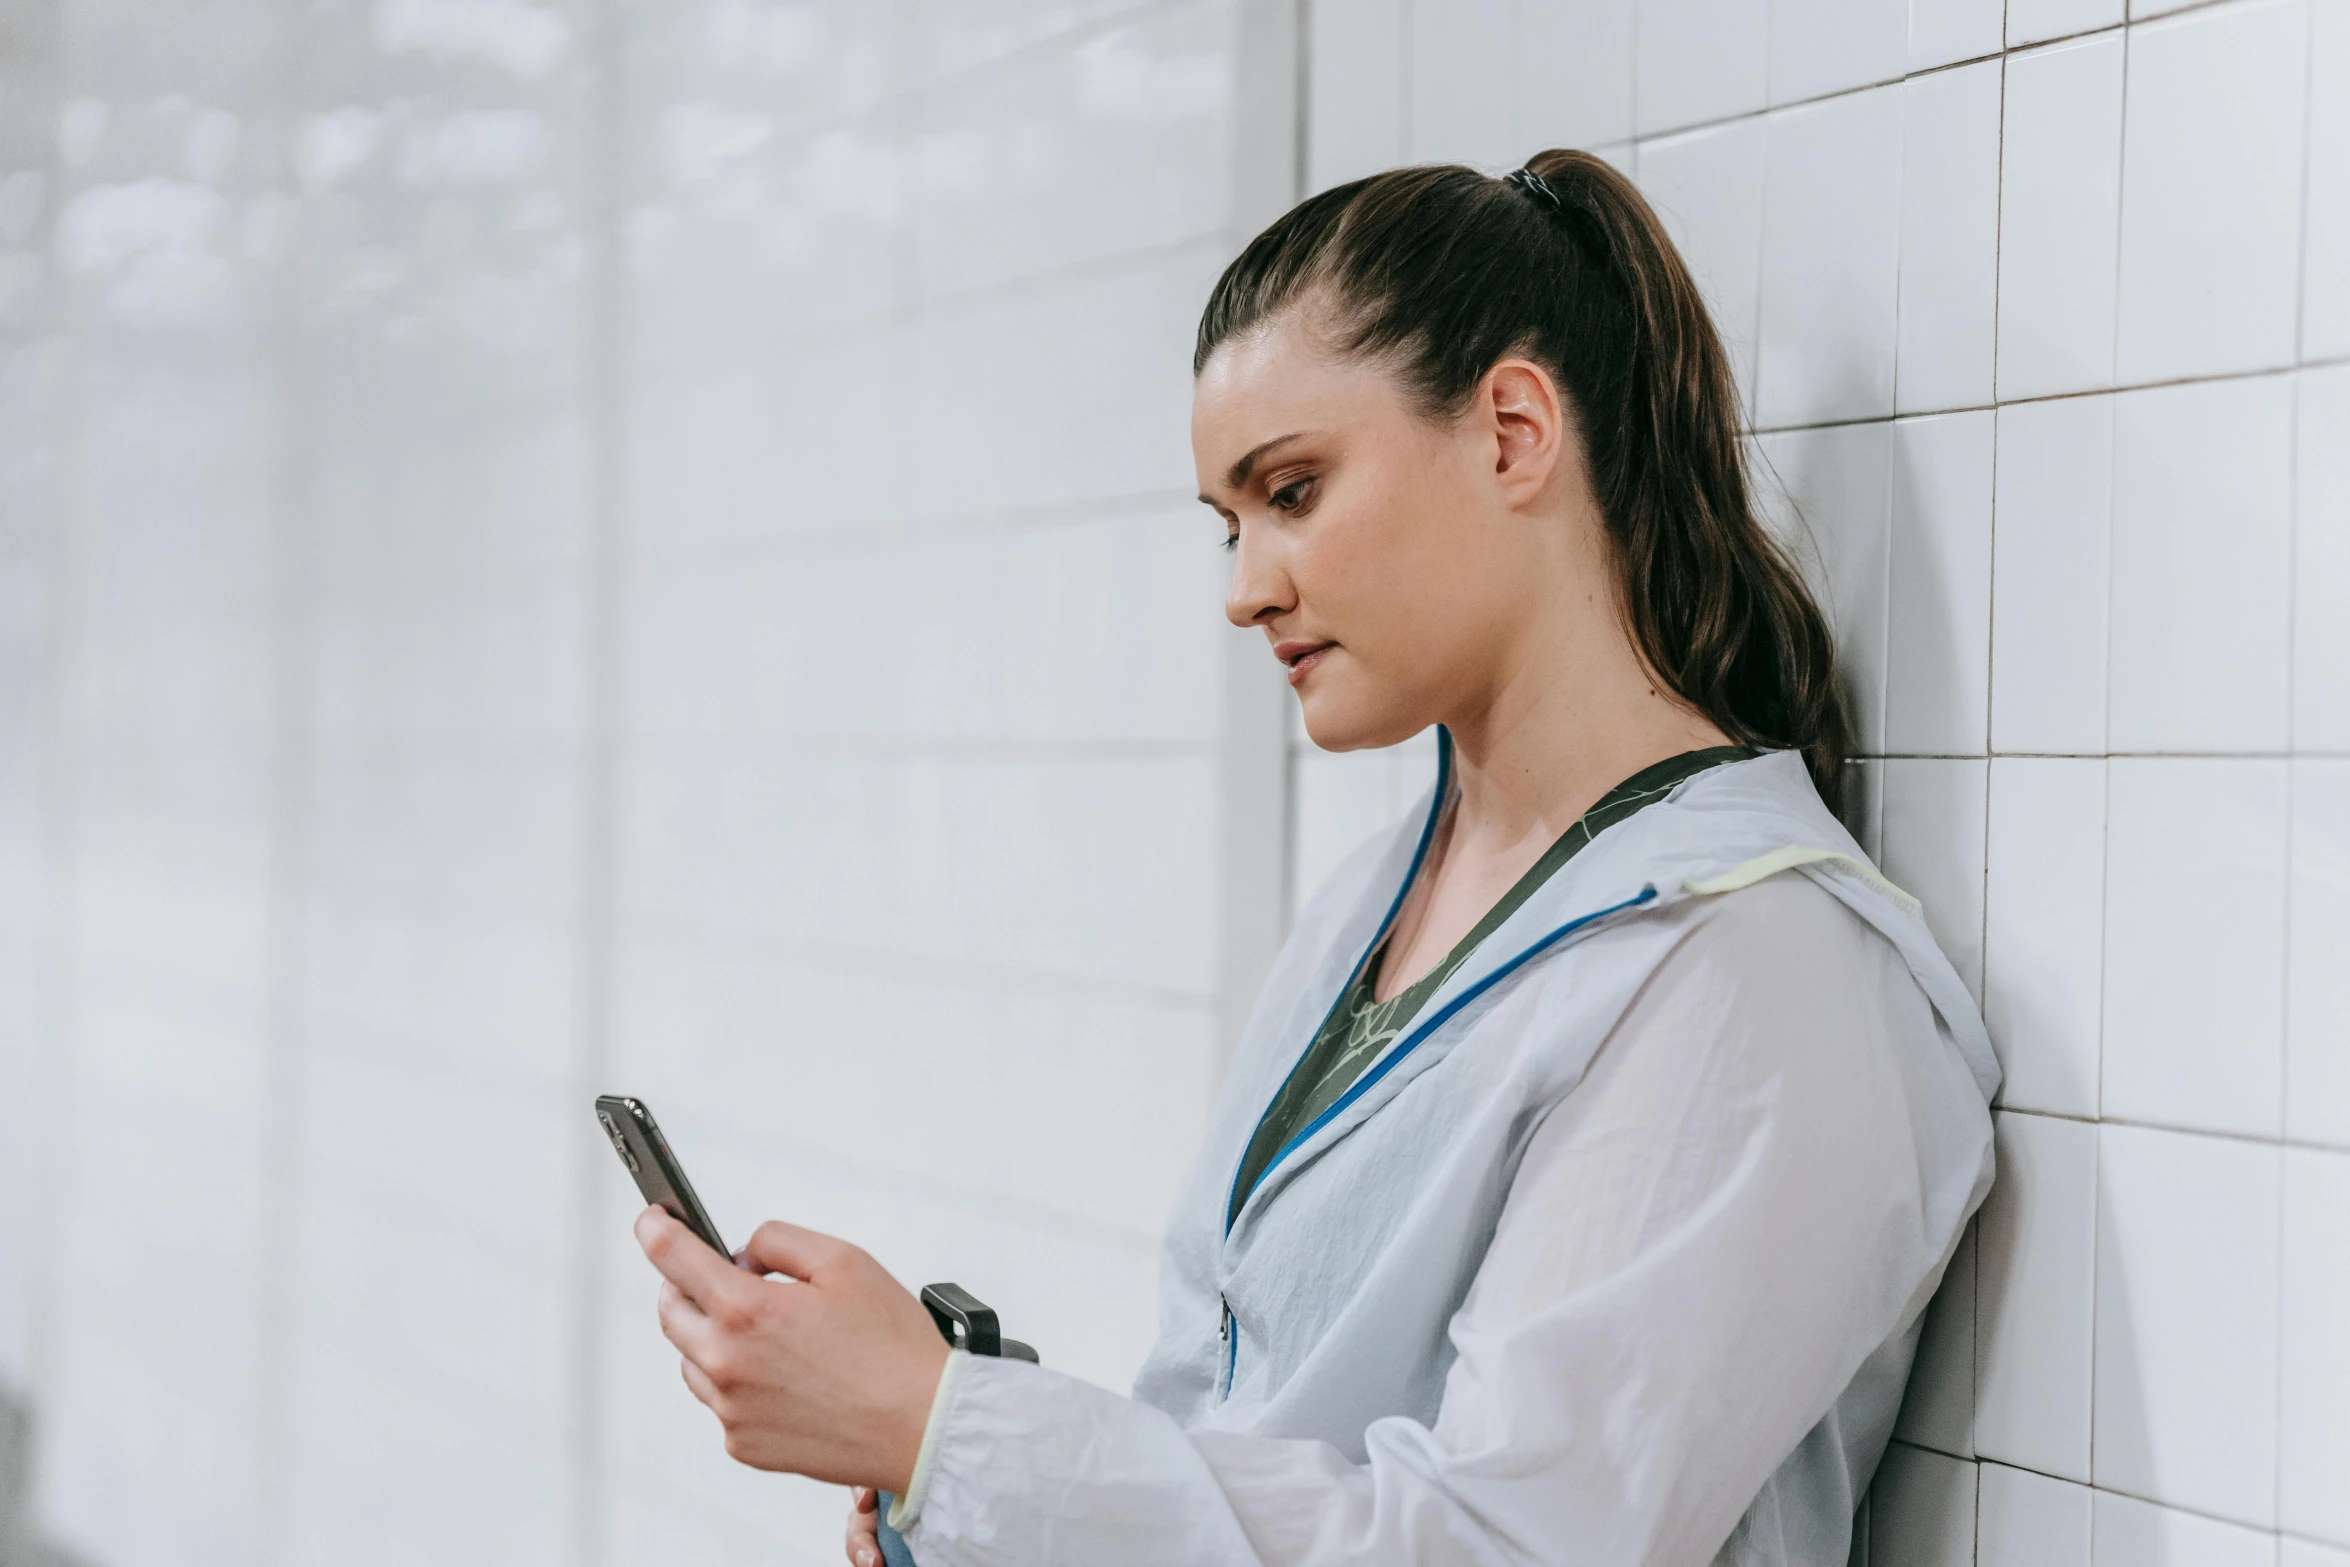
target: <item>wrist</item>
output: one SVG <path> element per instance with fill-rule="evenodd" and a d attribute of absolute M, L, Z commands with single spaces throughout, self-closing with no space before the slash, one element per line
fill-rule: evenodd
<path fill-rule="evenodd" d="M 910 1355 L 903 1375 L 893 1379 L 898 1385 L 886 1411 L 884 1445 L 878 1487 L 900 1497 L 907 1496 L 914 1482 L 922 1451 L 952 1355 L 944 1339 L 935 1339 Z"/>

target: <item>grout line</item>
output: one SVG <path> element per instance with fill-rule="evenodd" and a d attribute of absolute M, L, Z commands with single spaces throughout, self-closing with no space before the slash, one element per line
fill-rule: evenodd
<path fill-rule="evenodd" d="M 2002 1103 L 1996 1107 L 2000 1114 L 2025 1116 L 2097 1127 L 2116 1127 L 2214 1139 L 2273 1149 L 2343 1155 L 2350 1155 L 2350 1144 L 2284 1134 L 2272 1136 L 2097 1114 L 2087 1115 L 2033 1108 L 2020 1108 Z"/>
<path fill-rule="evenodd" d="M 1969 413 L 1996 412 L 2010 408 L 2170 388 L 2250 380 L 2329 369 L 2350 364 L 2350 355 L 2336 355 L 2310 360 L 2231 371 L 2165 378 L 1977 403 L 1791 424 L 1743 426 L 1739 434 L 1750 439 L 1779 435 L 1897 423 Z"/>
<path fill-rule="evenodd" d="M 2342 1549 L 2341 1542 L 2279 1526 L 2248 1523 L 2241 1519 L 2184 1505 L 2115 1486 L 2087 1482 L 2009 1459 L 1978 1454 L 1972 1462 L 2026 1473 L 2095 1493 L 2136 1501 L 2174 1513 L 2216 1523 L 2280 1541 L 2312 1544 L 2337 1553 Z M 1904 1439 L 1897 1439 L 1913 1446 L 1921 1445 Z"/>

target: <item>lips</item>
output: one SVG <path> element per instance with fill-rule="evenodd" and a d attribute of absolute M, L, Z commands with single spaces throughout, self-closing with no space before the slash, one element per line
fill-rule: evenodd
<path fill-rule="evenodd" d="M 1276 645 L 1273 650 L 1276 657 L 1287 667 L 1289 682 L 1295 686 L 1338 644 L 1328 641 L 1286 641 Z"/>

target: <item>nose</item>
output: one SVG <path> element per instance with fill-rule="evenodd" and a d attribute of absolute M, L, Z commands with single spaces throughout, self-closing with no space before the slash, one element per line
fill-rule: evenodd
<path fill-rule="evenodd" d="M 1296 609 L 1295 587 L 1276 552 L 1262 537 L 1262 530 L 1253 530 L 1244 523 L 1239 529 L 1225 611 L 1230 624 L 1243 628 L 1263 625 Z"/>

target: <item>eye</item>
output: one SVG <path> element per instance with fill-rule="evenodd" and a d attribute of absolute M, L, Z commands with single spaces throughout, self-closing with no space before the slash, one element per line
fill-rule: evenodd
<path fill-rule="evenodd" d="M 1302 478 L 1284 485 L 1270 494 L 1269 503 L 1277 511 L 1295 514 L 1309 504 L 1313 495 L 1314 481 L 1310 478 Z"/>
<path fill-rule="evenodd" d="M 1239 535 L 1237 529 L 1228 532 L 1222 543 L 1222 547 L 1227 553 L 1236 551 L 1239 540 Z"/>

